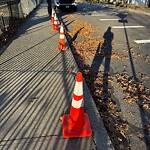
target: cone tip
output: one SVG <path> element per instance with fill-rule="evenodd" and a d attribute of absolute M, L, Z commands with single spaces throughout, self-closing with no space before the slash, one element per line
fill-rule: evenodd
<path fill-rule="evenodd" d="M 83 81 L 82 80 L 82 73 L 80 72 L 78 72 L 76 77 L 76 81 L 79 82 Z"/>
<path fill-rule="evenodd" d="M 64 26 L 62 22 L 61 23 L 61 27 L 63 27 Z"/>

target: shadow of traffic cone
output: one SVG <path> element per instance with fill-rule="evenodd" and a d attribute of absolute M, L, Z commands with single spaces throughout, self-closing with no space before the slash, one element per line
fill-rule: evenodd
<path fill-rule="evenodd" d="M 92 132 L 88 115 L 85 113 L 84 112 L 84 108 L 83 91 L 82 74 L 81 72 L 78 72 L 76 77 L 76 81 L 74 91 L 71 107 L 70 112 L 70 114 L 66 114 L 61 117 L 62 121 L 62 133 L 64 138 L 84 137 L 87 137 L 92 135 Z"/>
<path fill-rule="evenodd" d="M 54 16 L 55 12 L 53 8 L 52 9 L 52 13 L 51 20 L 52 24 L 54 24 Z"/>
<path fill-rule="evenodd" d="M 60 38 L 58 48 L 60 50 L 67 50 L 68 48 L 69 47 L 65 46 L 65 39 L 64 30 L 63 23 L 61 23 L 60 32 Z"/>
<path fill-rule="evenodd" d="M 58 31 L 58 20 L 55 12 L 54 16 L 54 20 L 53 29 L 56 31 Z"/>

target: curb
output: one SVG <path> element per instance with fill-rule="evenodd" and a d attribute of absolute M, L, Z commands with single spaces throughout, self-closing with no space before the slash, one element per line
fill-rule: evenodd
<path fill-rule="evenodd" d="M 86 111 L 89 117 L 92 130 L 93 134 L 92 136 L 96 147 L 96 150 L 115 150 L 111 140 L 104 125 L 103 121 L 97 109 L 96 104 L 95 104 L 89 89 L 87 84 L 83 76 L 83 82 L 84 82 L 83 86 L 84 90 L 84 99 L 86 99 L 86 101 L 84 101 L 85 105 L 85 113 Z M 76 63 L 77 68 L 79 69 L 73 53 L 72 46 L 70 44 L 70 37 L 66 34 L 68 33 L 65 32 L 65 36 L 70 49 Z M 64 22 L 64 26 L 65 30 L 66 31 L 67 31 L 65 24 Z M 61 18 L 59 21 L 60 22 Z"/>
<path fill-rule="evenodd" d="M 137 10 L 129 8 L 126 8 L 125 11 L 132 12 L 139 14 L 141 14 L 145 15 L 150 16 L 150 12 L 143 11 L 141 10 Z"/>

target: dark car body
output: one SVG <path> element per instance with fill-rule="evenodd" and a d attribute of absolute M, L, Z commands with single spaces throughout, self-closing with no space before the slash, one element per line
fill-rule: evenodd
<path fill-rule="evenodd" d="M 57 9 L 66 10 L 76 11 L 77 9 L 77 4 L 75 0 L 54 0 L 54 4 Z"/>

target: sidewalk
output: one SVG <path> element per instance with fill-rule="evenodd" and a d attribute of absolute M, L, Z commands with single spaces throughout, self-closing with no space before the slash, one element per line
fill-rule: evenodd
<path fill-rule="evenodd" d="M 70 49 L 64 52 L 56 50 L 59 40 L 59 33 L 52 30 L 52 26 L 47 13 L 47 7 L 46 3 L 43 3 L 36 12 L 34 12 L 31 16 L 18 31 L 10 45 L 7 48 L 0 57 L 0 62 L 1 66 L 0 68 L 1 80 L 0 113 L 0 149 L 7 150 L 25 149 L 30 150 L 34 149 L 39 150 L 82 150 L 80 149 L 87 150 L 95 149 L 102 150 L 109 150 L 113 148 L 98 112 L 85 82 L 84 82 L 84 92 L 85 112 L 87 112 L 89 116 L 93 134 L 93 136 L 88 138 L 82 138 L 64 139 L 62 136 L 62 125 L 60 121 L 60 116 L 63 114 L 68 112 L 72 98 L 73 90 L 75 82 L 75 74 L 79 71 L 71 51 Z M 73 72 L 69 73 L 70 68 L 73 68 Z"/>

